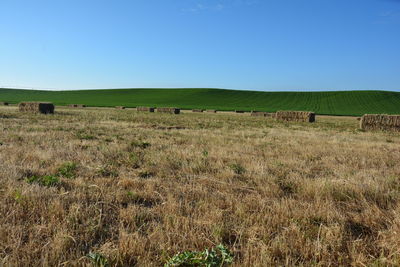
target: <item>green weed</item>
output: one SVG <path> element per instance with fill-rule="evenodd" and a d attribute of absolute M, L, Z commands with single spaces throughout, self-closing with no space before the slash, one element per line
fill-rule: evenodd
<path fill-rule="evenodd" d="M 227 265 L 233 262 L 233 254 L 224 245 L 220 244 L 220 245 L 216 246 L 216 249 L 212 248 L 211 250 L 207 249 L 201 252 L 193 251 L 186 251 L 175 255 L 171 258 L 168 261 L 163 267 L 187 266 L 196 266 L 215 267 L 219 267 Z"/>

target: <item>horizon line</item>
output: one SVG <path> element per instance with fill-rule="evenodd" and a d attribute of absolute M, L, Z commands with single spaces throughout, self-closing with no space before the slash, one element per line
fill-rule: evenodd
<path fill-rule="evenodd" d="M 400 89 L 387 90 L 385 89 L 294 89 L 272 90 L 242 89 L 225 88 L 211 87 L 124 87 L 102 88 L 94 88 L 72 89 L 58 89 L 54 88 L 26 87 L 21 87 L 0 87 L 0 89 L 21 90 L 44 91 L 60 92 L 67 91 L 84 91 L 107 90 L 130 90 L 147 89 L 151 90 L 152 89 L 164 89 L 168 90 L 174 89 L 178 90 L 187 89 L 201 89 L 224 90 L 245 91 L 258 92 L 324 92 L 347 91 L 379 91 L 396 92 L 400 91 Z"/>

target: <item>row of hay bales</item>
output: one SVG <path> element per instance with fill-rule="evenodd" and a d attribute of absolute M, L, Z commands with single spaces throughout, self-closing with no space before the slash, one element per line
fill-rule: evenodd
<path fill-rule="evenodd" d="M 151 113 L 155 112 L 155 109 L 157 108 L 153 107 L 137 107 L 136 110 L 140 112 L 153 112 Z"/>
<path fill-rule="evenodd" d="M 162 108 L 157 108 L 157 112 L 162 113 L 176 114 L 180 114 L 180 110 L 179 108 L 165 107 L 160 107 Z"/>
<path fill-rule="evenodd" d="M 83 104 L 71 104 L 69 105 L 68 106 L 68 107 L 75 108 L 83 108 L 87 106 Z"/>
<path fill-rule="evenodd" d="M 281 121 L 285 121 L 304 122 L 315 122 L 315 114 L 314 112 L 302 111 L 277 111 L 275 114 L 275 116 L 276 120 Z"/>
<path fill-rule="evenodd" d="M 370 114 L 365 114 L 360 121 L 360 129 L 365 130 L 375 130 L 400 131 L 400 115 Z M 277 111 L 275 114 L 271 113 L 256 111 L 252 111 L 250 116 L 261 117 L 273 117 L 279 121 L 311 122 L 315 122 L 315 112 L 297 111 Z M 22 112 L 49 114 L 53 114 L 55 109 L 54 104 L 47 102 L 21 102 L 18 109 Z M 156 110 L 161 113 L 179 114 L 181 109 L 177 108 L 165 107 L 155 109 L 152 107 L 137 107 L 137 111 L 153 112 Z M 86 107 L 83 105 L 75 104 L 68 106 L 72 107 Z M 0 102 L 0 105 L 8 105 L 8 102 Z M 125 109 L 125 106 L 117 106 L 118 109 Z M 195 112 L 204 112 L 204 110 L 194 110 L 191 111 Z M 216 113 L 216 110 L 206 110 L 209 112 Z M 242 113 L 237 111 L 236 111 L 236 113 Z"/>
<path fill-rule="evenodd" d="M 0 102 L 0 106 L 7 106 L 10 104 L 7 102 Z"/>
<path fill-rule="evenodd" d="M 55 108 L 53 104 L 48 102 L 21 102 L 18 107 L 21 112 L 37 113 L 48 114 L 54 114 L 54 112 Z"/>
<path fill-rule="evenodd" d="M 399 132 L 400 130 L 400 115 L 396 115 L 374 114 L 366 114 L 361 118 L 360 123 L 360 128 L 363 130 L 379 130 L 394 131 Z"/>

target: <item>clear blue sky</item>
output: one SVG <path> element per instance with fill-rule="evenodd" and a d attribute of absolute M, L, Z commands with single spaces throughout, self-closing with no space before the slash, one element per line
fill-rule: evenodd
<path fill-rule="evenodd" d="M 144 87 L 208 87 L 265 90 L 326 90 L 367 89 L 400 90 L 400 0 L 0 0 L 0 87 L 26 87 L 56 89 Z"/>

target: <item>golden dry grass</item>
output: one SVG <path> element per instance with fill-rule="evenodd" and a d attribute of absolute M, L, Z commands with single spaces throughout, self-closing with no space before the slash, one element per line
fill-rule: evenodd
<path fill-rule="evenodd" d="M 160 266 L 171 256 L 180 251 L 189 250 L 202 250 L 223 242 L 235 255 L 234 266 L 394 266 L 399 264 L 400 232 L 400 136 L 393 133 L 359 131 L 356 118 L 319 117 L 316 124 L 275 122 L 272 118 L 260 118 L 226 113 L 208 114 L 185 113 L 178 115 L 151 113 L 139 113 L 133 110 L 97 109 L 74 110 L 57 108 L 55 115 L 19 114 L 15 107 L 0 107 L 0 266 L 81 266 L 91 264 L 86 255 L 90 252 L 97 252 L 107 257 L 112 266 Z M 60 184 L 48 187 L 26 181 L 33 176 L 56 175 L 67 162 L 77 164 L 72 177 L 59 175 Z"/>

